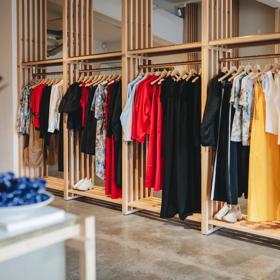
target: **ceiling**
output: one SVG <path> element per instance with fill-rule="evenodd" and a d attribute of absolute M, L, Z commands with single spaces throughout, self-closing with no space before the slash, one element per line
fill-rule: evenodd
<path fill-rule="evenodd" d="M 280 0 L 257 0 L 257 1 L 269 6 L 273 7 L 274 8 L 279 8 L 280 6 Z"/>

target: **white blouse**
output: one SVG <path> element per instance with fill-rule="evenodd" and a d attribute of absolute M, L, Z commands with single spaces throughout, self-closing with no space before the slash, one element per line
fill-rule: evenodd
<path fill-rule="evenodd" d="M 274 101 L 275 101 L 275 105 L 277 114 L 278 124 L 278 143 L 280 146 L 280 76 L 276 76 L 275 79 L 275 86 L 277 93 L 277 94 Z"/>
<path fill-rule="evenodd" d="M 49 111 L 49 117 L 48 128 L 48 132 L 53 133 L 54 133 L 55 130 L 59 130 L 60 114 L 58 110 L 59 105 L 63 95 L 63 81 L 60 81 L 59 83 L 52 86 L 50 98 Z"/>
<path fill-rule="evenodd" d="M 267 71 L 264 75 L 262 79 L 262 86 L 265 94 L 266 106 L 266 121 L 265 128 L 266 132 L 271 133 L 277 135 L 278 133 L 279 127 L 278 123 L 279 123 L 277 110 L 276 107 L 275 101 L 278 95 L 278 91 L 271 71 Z"/>

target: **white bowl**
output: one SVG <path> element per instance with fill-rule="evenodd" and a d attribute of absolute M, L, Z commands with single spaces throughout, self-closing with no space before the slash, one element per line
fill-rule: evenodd
<path fill-rule="evenodd" d="M 45 192 L 49 197 L 48 199 L 42 202 L 26 205 L 20 206 L 4 207 L 0 207 L 0 217 L 6 216 L 9 215 L 9 216 L 20 215 L 25 216 L 37 210 L 42 207 L 46 206 L 51 203 L 54 199 L 54 196 L 51 194 L 47 192 Z"/>

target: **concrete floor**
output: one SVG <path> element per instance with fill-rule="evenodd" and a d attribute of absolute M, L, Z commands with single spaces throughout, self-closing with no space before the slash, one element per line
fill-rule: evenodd
<path fill-rule="evenodd" d="M 97 279 L 107 280 L 112 279 L 116 280 L 121 279 L 149 279 L 154 280 L 161 279 L 189 279 L 202 280 L 237 279 L 280 280 L 280 244 L 264 243 L 260 240 L 253 241 L 251 237 L 245 236 L 241 237 L 234 233 L 227 237 L 228 231 L 220 231 L 207 237 L 202 236 L 195 226 L 173 222 L 164 221 L 139 215 L 124 216 L 117 210 L 77 201 L 66 202 L 60 199 L 56 199 L 53 204 L 75 214 L 91 214 L 96 217 L 97 239 Z M 78 254 L 68 249 L 68 273 L 67 280 L 78 280 Z"/>

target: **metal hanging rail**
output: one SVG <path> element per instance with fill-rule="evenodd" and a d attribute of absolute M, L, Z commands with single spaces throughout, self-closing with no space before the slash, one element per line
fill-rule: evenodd
<path fill-rule="evenodd" d="M 51 72 L 39 73 L 38 72 L 36 73 L 31 74 L 34 76 L 40 76 L 55 75 L 60 75 L 58 74 L 62 75 L 64 73 L 61 71 L 57 71 L 55 72 Z"/>
<path fill-rule="evenodd" d="M 80 73 L 84 73 L 97 72 L 109 71 L 116 70 L 121 70 L 121 67 L 119 66 L 115 66 L 117 67 L 109 67 L 99 68 L 87 69 L 83 69 L 79 70 Z"/>
<path fill-rule="evenodd" d="M 139 69 L 150 68 L 164 68 L 177 66 L 192 65 L 197 65 L 201 64 L 201 60 L 192 60 L 194 61 L 179 62 L 167 63 L 153 64 L 139 65 Z"/>
<path fill-rule="evenodd" d="M 278 54 L 271 54 L 257 55 L 247 56 L 237 57 L 227 58 L 223 58 L 219 59 L 219 62 L 228 62 L 244 60 L 249 60 L 262 59 L 266 60 L 264 59 L 271 59 L 275 58 L 280 57 L 280 53 Z"/>

